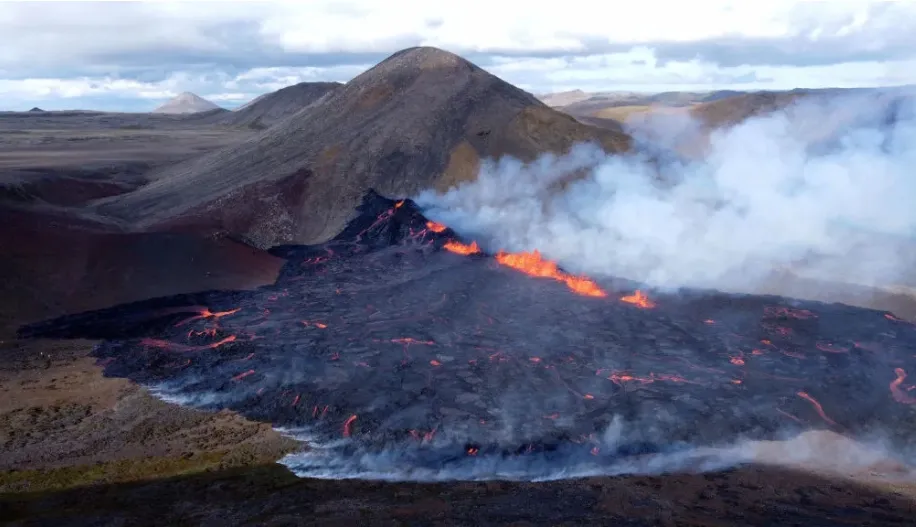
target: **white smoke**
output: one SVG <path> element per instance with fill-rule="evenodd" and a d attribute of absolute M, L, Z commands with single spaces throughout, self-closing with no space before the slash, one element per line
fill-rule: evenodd
<path fill-rule="evenodd" d="M 895 451 L 879 438 L 861 438 L 854 440 L 832 432 L 811 430 L 792 436 L 785 435 L 777 440 L 754 440 L 738 438 L 718 445 L 684 447 L 667 452 L 607 458 L 600 457 L 600 452 L 610 452 L 630 439 L 644 435 L 638 423 L 628 423 L 617 415 L 594 444 L 598 457 L 569 451 L 551 456 L 532 454 L 517 456 L 487 455 L 438 457 L 435 463 L 420 464 L 416 462 L 418 452 L 425 448 L 457 446 L 453 441 L 436 439 L 426 447 L 408 443 L 391 443 L 381 450 L 358 448 L 346 452 L 340 449 L 354 443 L 349 439 L 338 439 L 327 442 L 318 441 L 307 429 L 277 430 L 308 445 L 303 451 L 287 455 L 279 461 L 300 477 L 323 479 L 360 479 L 394 481 L 484 481 L 491 480 L 546 481 L 599 476 L 634 475 L 654 475 L 670 473 L 697 473 L 717 471 L 745 464 L 762 464 L 865 481 L 891 481 L 912 483 L 916 478 L 912 452 Z"/>
<path fill-rule="evenodd" d="M 791 267 L 806 273 L 867 285 L 908 284 L 906 274 L 913 262 L 910 255 L 903 257 L 900 249 L 909 245 L 916 230 L 916 179 L 911 172 L 916 164 L 916 125 L 909 104 L 889 103 L 893 98 L 857 95 L 818 100 L 809 99 L 777 113 L 751 119 L 711 134 L 705 155 L 699 160 L 654 156 L 647 153 L 607 156 L 594 145 L 578 145 L 567 156 L 546 155 L 528 166 L 510 158 L 484 163 L 478 179 L 442 194 L 426 191 L 416 198 L 429 217 L 479 241 L 490 250 L 528 251 L 536 249 L 571 271 L 628 278 L 661 288 L 698 287 L 747 292 L 771 273 Z M 639 140 L 667 150 L 689 138 L 700 142 L 697 122 L 670 118 L 643 120 L 629 130 Z M 893 122 L 887 121 L 893 107 Z"/>

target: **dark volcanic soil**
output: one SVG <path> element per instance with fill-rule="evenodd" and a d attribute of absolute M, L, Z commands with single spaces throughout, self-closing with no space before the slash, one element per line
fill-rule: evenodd
<path fill-rule="evenodd" d="M 482 254 L 460 255 L 446 249 L 456 234 L 429 224 L 411 202 L 392 202 L 370 192 L 355 220 L 333 241 L 319 246 L 276 248 L 275 253 L 289 259 L 276 284 L 253 291 L 214 292 L 160 299 L 62 318 L 22 329 L 22 336 L 105 338 L 95 351 L 109 375 L 135 380 L 174 400 L 210 409 L 229 408 L 252 418 L 292 429 L 324 448 L 288 460 L 297 473 L 318 476 L 376 476 L 405 479 L 532 479 L 562 475 L 660 469 L 646 468 L 644 454 L 664 454 L 661 470 L 716 462 L 687 448 L 726 443 L 743 438 L 767 439 L 813 427 L 861 435 L 882 433 L 900 450 L 911 447 L 911 418 L 916 400 L 905 372 L 916 372 L 916 326 L 888 313 L 852 307 L 761 296 L 740 296 L 701 292 L 651 296 L 652 306 L 627 302 L 634 289 L 626 284 L 600 282 L 601 296 L 580 296 L 559 280 L 531 277 Z"/>
<path fill-rule="evenodd" d="M 0 515 L 12 520 L 11 525 L 263 525 L 469 525 L 516 525 L 713 526 L 751 525 L 766 526 L 787 525 L 811 527 L 911 525 L 916 509 L 912 500 L 900 494 L 804 474 L 751 467 L 721 473 L 656 477 L 599 478 L 547 483 L 501 483 L 405 484 L 297 479 L 276 465 L 157 481 L 88 487 L 60 492 L 0 496 Z"/>

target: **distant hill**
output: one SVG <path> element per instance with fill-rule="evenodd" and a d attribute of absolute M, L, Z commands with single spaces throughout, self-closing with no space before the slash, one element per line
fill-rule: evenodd
<path fill-rule="evenodd" d="M 29 112 L 36 113 L 44 113 L 46 112 L 42 109 L 38 107 L 34 107 L 30 109 Z"/>
<path fill-rule="evenodd" d="M 541 101 L 547 105 L 553 107 L 561 107 L 576 103 L 590 98 L 592 95 L 581 90 L 573 90 L 569 91 L 544 94 L 537 96 Z"/>
<path fill-rule="evenodd" d="M 152 183 L 133 192 L 96 202 L 95 211 L 115 218 L 136 229 L 188 229 L 230 232 L 261 248 L 284 243 L 312 243 L 330 238 L 341 230 L 368 188 L 387 196 L 407 197 L 429 188 L 444 190 L 477 177 L 482 159 L 510 155 L 529 161 L 546 152 L 564 152 L 580 141 L 595 141 L 611 152 L 628 151 L 632 140 L 622 132 L 595 128 L 548 107 L 532 95 L 509 84 L 460 57 L 435 48 L 421 47 L 400 51 L 309 106 L 238 145 L 223 149 L 147 174 Z"/>
<path fill-rule="evenodd" d="M 155 109 L 152 113 L 179 114 L 190 114 L 221 109 L 221 107 L 190 92 L 183 92 L 167 102 Z"/>
<path fill-rule="evenodd" d="M 334 90 L 344 85 L 336 82 L 305 82 L 283 88 L 274 92 L 259 96 L 221 119 L 220 123 L 237 126 L 247 126 L 253 128 L 265 128 L 284 118 L 288 117 L 314 103 Z"/>

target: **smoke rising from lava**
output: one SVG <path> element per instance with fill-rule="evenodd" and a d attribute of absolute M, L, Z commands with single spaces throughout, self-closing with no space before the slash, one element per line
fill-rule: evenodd
<path fill-rule="evenodd" d="M 647 118 L 628 127 L 643 147 L 635 154 L 607 156 L 594 145 L 579 145 L 566 156 L 546 155 L 527 165 L 511 158 L 483 164 L 478 181 L 466 183 L 446 193 L 423 192 L 416 200 L 429 216 L 480 242 L 485 250 L 531 251 L 536 249 L 572 272 L 623 277 L 661 288 L 699 287 L 733 291 L 750 291 L 770 273 L 790 267 L 812 274 L 867 285 L 899 283 L 912 261 L 900 254 L 901 237 L 911 240 L 916 228 L 916 209 L 911 205 L 916 186 L 911 167 L 916 165 L 916 126 L 911 105 L 868 94 L 804 101 L 774 114 L 751 118 L 735 126 L 713 132 L 704 158 L 693 160 L 669 154 L 687 141 L 699 141 L 699 124 L 686 117 Z"/>

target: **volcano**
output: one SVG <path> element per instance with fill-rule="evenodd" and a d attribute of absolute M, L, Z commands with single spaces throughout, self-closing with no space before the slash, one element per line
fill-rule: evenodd
<path fill-rule="evenodd" d="M 916 391 L 908 372 L 916 372 L 916 326 L 886 312 L 770 296 L 730 295 L 702 290 L 661 295 L 612 278 L 573 276 L 536 254 L 491 253 L 445 226 L 429 220 L 412 200 L 392 201 L 370 191 L 342 233 L 322 244 L 277 246 L 270 251 L 286 261 L 275 284 L 250 291 L 215 291 L 154 299 L 55 319 L 19 328 L 19 337 L 84 338 L 103 339 L 94 352 L 107 374 L 139 382 L 169 401 L 214 410 L 228 408 L 273 425 L 306 441 L 311 448 L 284 461 L 300 475 L 320 477 L 376 477 L 400 479 L 533 479 L 645 469 L 661 458 L 704 464 L 710 461 L 696 447 L 734 444 L 739 439 L 773 439 L 814 427 L 855 435 L 881 434 L 897 448 L 910 446 Z"/>
<path fill-rule="evenodd" d="M 511 85 L 452 53 L 426 47 L 402 50 L 332 92 L 328 96 L 243 142 L 147 174 L 152 183 L 129 193 L 95 202 L 95 210 L 135 230 L 181 229 L 202 232 L 228 232 L 261 249 L 284 243 L 314 243 L 328 240 L 342 230 L 367 188 L 374 188 L 384 195 L 414 195 L 428 187 L 443 190 L 477 177 L 482 160 L 510 155 L 529 162 L 546 152 L 566 152 L 579 142 L 599 142 L 607 152 L 628 151 L 631 141 L 625 134 L 591 127 L 547 107 L 530 94 Z"/>

